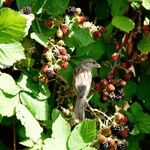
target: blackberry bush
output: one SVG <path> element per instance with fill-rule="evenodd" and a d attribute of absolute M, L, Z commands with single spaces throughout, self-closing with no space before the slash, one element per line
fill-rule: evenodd
<path fill-rule="evenodd" d="M 150 94 L 150 69 L 149 65 L 150 59 L 150 15 L 150 5 L 146 0 L 134 1 L 122 1 L 106 0 L 102 1 L 70 0 L 31 1 L 13 0 L 2 0 L 0 3 L 0 84 L 0 130 L 1 135 L 0 140 L 0 149 L 32 149 L 47 150 L 51 149 L 62 150 L 96 149 L 121 150 L 127 149 L 132 150 L 134 145 L 134 149 L 144 149 L 144 146 L 149 147 L 148 143 L 149 139 L 150 128 L 149 124 L 150 120 L 150 100 L 149 102 Z M 76 101 L 79 95 L 74 88 L 73 74 L 76 67 L 83 59 L 92 58 L 100 64 L 101 68 L 93 70 L 91 88 L 88 96 L 83 101 L 85 115 L 85 119 L 81 120 L 72 119 L 73 117 Z"/>

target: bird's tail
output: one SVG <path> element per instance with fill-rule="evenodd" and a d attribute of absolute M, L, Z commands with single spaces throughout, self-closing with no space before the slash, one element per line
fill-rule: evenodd
<path fill-rule="evenodd" d="M 86 98 L 77 98 L 74 111 L 73 114 L 73 120 L 81 120 L 85 119 L 85 110 Z"/>

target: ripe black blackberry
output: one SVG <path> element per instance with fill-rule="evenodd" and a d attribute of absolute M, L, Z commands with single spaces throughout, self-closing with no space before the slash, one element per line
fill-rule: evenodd
<path fill-rule="evenodd" d="M 128 127 L 129 131 L 132 131 L 134 127 L 133 123 L 131 121 L 127 121 L 125 125 L 126 126 Z"/>
<path fill-rule="evenodd" d="M 69 6 L 71 7 L 68 7 L 66 11 L 65 11 L 67 15 L 73 15 L 75 13 L 76 9 L 74 6 Z"/>
<path fill-rule="evenodd" d="M 27 6 L 26 6 L 22 9 L 22 13 L 27 15 L 31 13 L 32 11 L 31 7 Z"/>
<path fill-rule="evenodd" d="M 123 94 L 124 90 L 121 85 L 117 84 L 115 86 L 115 91 L 114 91 L 116 95 L 120 95 L 121 96 Z"/>
<path fill-rule="evenodd" d="M 54 77 L 54 74 L 52 70 L 47 70 L 46 74 L 47 74 L 48 79 L 50 79 Z"/>
<path fill-rule="evenodd" d="M 108 93 L 110 94 L 108 95 L 111 100 L 115 100 L 116 98 L 116 94 L 114 92 L 110 92 L 112 93 Z"/>
<path fill-rule="evenodd" d="M 108 140 L 105 140 L 104 143 L 100 144 L 100 150 L 109 150 L 109 145 Z"/>
<path fill-rule="evenodd" d="M 121 131 L 121 126 L 117 124 L 112 124 L 110 128 L 112 133 L 113 134 L 117 136 L 119 136 Z"/>
<path fill-rule="evenodd" d="M 117 150 L 126 150 L 127 149 L 125 144 L 120 142 L 118 143 L 117 144 Z"/>
<path fill-rule="evenodd" d="M 122 99 L 122 96 L 120 95 L 115 95 L 115 99 L 118 100 Z"/>

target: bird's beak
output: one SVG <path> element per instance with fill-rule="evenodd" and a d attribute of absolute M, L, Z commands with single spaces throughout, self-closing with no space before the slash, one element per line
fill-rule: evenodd
<path fill-rule="evenodd" d="M 101 66 L 98 62 L 96 65 L 96 68 L 101 68 Z"/>

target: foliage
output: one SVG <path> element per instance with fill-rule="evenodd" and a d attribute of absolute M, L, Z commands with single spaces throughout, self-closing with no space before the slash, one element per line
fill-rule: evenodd
<path fill-rule="evenodd" d="M 150 4 L 149 0 L 105 0 L 101 1 L 97 0 L 91 0 L 90 3 L 84 0 L 80 3 L 75 0 L 32 0 L 28 1 L 16 0 L 1 0 L 0 3 L 0 100 L 0 132 L 5 128 L 4 132 L 13 132 L 13 147 L 6 144 L 4 137 L 0 137 L 0 149 L 14 149 L 48 150 L 52 149 L 59 150 L 84 150 L 109 149 L 115 150 L 119 148 L 120 144 L 129 150 L 137 149 L 142 149 L 140 143 L 143 139 L 146 140 L 146 135 L 150 134 L 150 95 L 149 91 L 150 87 L 150 69 L 149 65 L 150 59 Z M 85 58 L 92 58 L 101 64 L 101 68 L 93 71 L 93 77 L 90 95 L 90 101 L 85 108 L 87 118 L 76 123 L 72 119 L 72 115 L 74 110 L 76 93 L 75 92 L 73 82 L 73 72 L 75 67 Z M 85 9 L 84 3 L 89 7 Z"/>

